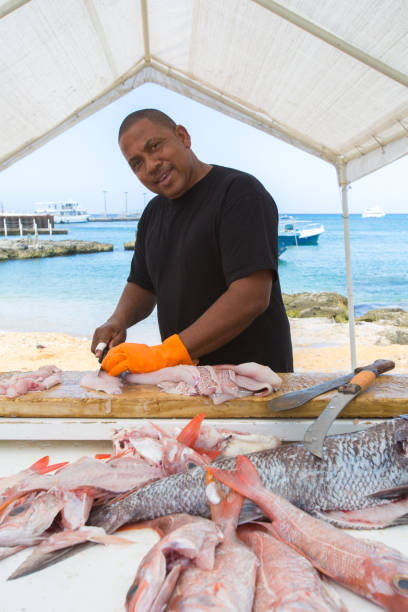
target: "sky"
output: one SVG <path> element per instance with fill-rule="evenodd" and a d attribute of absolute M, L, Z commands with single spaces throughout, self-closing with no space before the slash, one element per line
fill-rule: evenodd
<path fill-rule="evenodd" d="M 201 161 L 232 167 L 251 173 L 259 179 L 273 196 L 281 213 L 341 213 L 341 200 L 334 167 L 322 160 L 273 137 L 181 95 L 154 84 L 145 84 L 86 119 L 0 173 L 0 211 L 32 212 L 40 202 L 75 200 L 90 213 L 105 213 L 105 190 L 107 213 L 124 213 L 126 197 L 128 212 L 141 212 L 152 194 L 141 185 L 126 163 L 117 144 L 117 131 L 124 117 L 132 111 L 142 108 L 158 108 L 186 127 L 192 137 L 192 149 Z M 349 213 L 360 213 L 368 206 L 380 206 L 388 213 L 408 213 L 406 182 L 408 174 L 408 155 L 401 159 L 353 183 L 349 193 Z"/>

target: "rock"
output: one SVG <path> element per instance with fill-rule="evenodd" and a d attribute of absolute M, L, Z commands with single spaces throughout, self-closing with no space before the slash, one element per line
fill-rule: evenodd
<path fill-rule="evenodd" d="M 371 322 L 386 323 L 398 326 L 408 327 L 408 312 L 407 312 L 400 308 L 380 308 L 376 309 L 373 309 L 358 318 L 357 321 L 364 321 Z"/>
<path fill-rule="evenodd" d="M 125 243 L 124 244 L 124 250 L 132 250 L 133 252 L 135 245 L 135 240 Z"/>
<path fill-rule="evenodd" d="M 390 331 L 388 331 L 383 334 L 384 338 L 388 341 L 389 344 L 393 344 L 408 345 L 408 328 L 406 329 L 397 328 Z"/>
<path fill-rule="evenodd" d="M 70 255 L 112 251 L 114 245 L 105 243 L 81 241 L 82 240 L 63 240 L 59 241 L 53 240 L 32 240 L 23 239 L 19 240 L 5 240 L 0 242 L 0 261 L 15 259 L 39 258 Z"/>
<path fill-rule="evenodd" d="M 302 318 L 311 317 L 325 317 L 334 319 L 337 322 L 344 322 L 348 320 L 347 304 L 348 304 L 347 298 L 337 293 L 331 292 L 314 293 L 304 292 L 293 294 L 283 294 L 283 299 L 287 313 L 289 317 L 298 317 Z"/>

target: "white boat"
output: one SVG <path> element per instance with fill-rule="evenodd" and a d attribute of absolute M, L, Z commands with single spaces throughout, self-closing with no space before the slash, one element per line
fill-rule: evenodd
<path fill-rule="evenodd" d="M 379 206 L 375 206 L 373 207 L 365 208 L 361 216 L 364 218 L 374 217 L 375 218 L 380 218 L 385 216 L 386 214 Z"/>
<path fill-rule="evenodd" d="M 297 219 L 288 215 L 282 215 L 280 221 L 278 229 L 279 244 L 285 247 L 291 246 L 316 245 L 318 242 L 319 237 L 325 230 L 324 226 L 320 223 L 314 223 L 309 221 Z"/>
<path fill-rule="evenodd" d="M 39 214 L 44 213 L 54 216 L 54 223 L 81 223 L 89 221 L 89 216 L 88 212 L 80 207 L 78 202 L 70 201 L 64 202 L 52 202 L 37 204 L 41 207 L 34 211 Z"/>

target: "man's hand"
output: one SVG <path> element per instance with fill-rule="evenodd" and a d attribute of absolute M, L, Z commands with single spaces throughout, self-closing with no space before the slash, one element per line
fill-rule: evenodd
<path fill-rule="evenodd" d="M 103 351 L 95 349 L 100 343 L 104 343 L 111 348 L 125 341 L 126 339 L 126 328 L 114 321 L 108 321 L 95 330 L 91 347 L 91 351 L 95 354 L 98 359 L 102 352 Z"/>
<path fill-rule="evenodd" d="M 110 376 L 117 376 L 128 370 L 133 373 L 148 372 L 155 371 L 167 367 L 183 364 L 192 365 L 192 360 L 186 348 L 178 335 L 175 334 L 165 340 L 162 344 L 150 347 L 144 344 L 126 343 L 119 344 L 110 350 L 102 363 L 102 367 Z"/>

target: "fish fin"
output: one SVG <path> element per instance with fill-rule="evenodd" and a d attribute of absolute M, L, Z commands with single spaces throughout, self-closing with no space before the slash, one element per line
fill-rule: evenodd
<path fill-rule="evenodd" d="M 248 458 L 242 455 L 238 455 L 236 462 L 236 469 L 233 471 L 218 469 L 211 465 L 204 468 L 216 478 L 242 495 L 255 500 L 257 490 L 261 485 L 261 481 L 256 469 Z"/>
<path fill-rule="evenodd" d="M 177 441 L 193 449 L 195 443 L 197 440 L 202 422 L 205 417 L 205 413 L 200 413 L 194 417 L 191 421 L 189 421 L 182 430 L 177 437 Z"/>
<path fill-rule="evenodd" d="M 388 502 L 375 506 L 346 511 L 336 510 L 325 512 L 317 511 L 313 512 L 313 516 L 330 523 L 340 528 L 355 529 L 379 529 L 394 526 L 408 524 L 408 498 Z"/>
<path fill-rule="evenodd" d="M 107 459 L 111 458 L 113 456 L 109 453 L 97 453 L 96 455 L 95 453 L 95 458 L 100 460 Z"/>
<path fill-rule="evenodd" d="M 70 462 L 63 462 L 51 465 L 49 465 L 49 456 L 45 456 L 40 459 L 31 465 L 29 469 L 39 474 L 45 474 L 67 465 Z"/>
<path fill-rule="evenodd" d="M 29 469 L 30 469 L 36 472 L 41 473 L 42 469 L 46 468 L 48 466 L 49 462 L 49 456 L 45 456 L 40 459 L 31 465 Z"/>
<path fill-rule="evenodd" d="M 96 546 L 97 544 L 88 541 L 82 543 L 70 546 L 66 548 L 46 553 L 33 559 L 32 562 L 28 563 L 29 559 L 26 559 L 6 580 L 12 580 L 35 572 L 45 568 L 69 557 L 91 546 Z"/>
<path fill-rule="evenodd" d="M 395 487 L 378 491 L 367 496 L 368 497 L 378 498 L 385 499 L 395 499 L 404 497 L 408 495 L 408 484 L 404 484 L 397 487 Z"/>

